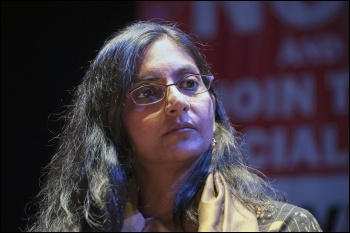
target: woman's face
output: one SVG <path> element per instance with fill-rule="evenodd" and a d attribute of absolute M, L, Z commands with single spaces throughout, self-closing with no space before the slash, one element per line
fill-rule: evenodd
<path fill-rule="evenodd" d="M 134 103 L 131 98 L 127 97 L 123 111 L 123 121 L 125 125 L 134 150 L 135 160 L 141 164 L 152 163 L 171 163 L 195 160 L 208 149 L 211 144 L 215 124 L 214 121 L 214 98 L 207 92 L 191 97 L 187 96 L 179 91 L 175 85 L 167 87 L 166 97 L 161 101 L 150 105 L 141 106 Z M 130 90 L 141 85 L 152 83 L 165 85 L 175 83 L 180 79 L 190 74 L 200 74 L 199 70 L 192 58 L 172 40 L 167 38 L 162 38 L 152 44 L 142 55 L 139 61 L 138 66 L 137 78 L 141 82 L 136 82 L 128 89 Z M 145 81 L 147 76 L 147 80 L 152 79 L 152 81 Z"/>

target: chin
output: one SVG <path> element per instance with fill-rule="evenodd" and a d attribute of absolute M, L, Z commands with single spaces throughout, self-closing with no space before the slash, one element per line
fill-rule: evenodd
<path fill-rule="evenodd" d="M 202 143 L 198 143 L 198 141 L 185 140 L 187 141 L 182 141 L 178 143 L 171 147 L 171 152 L 169 153 L 175 153 L 181 155 L 181 157 L 197 157 L 201 155 L 208 149 L 209 145 L 205 145 L 202 141 Z"/>

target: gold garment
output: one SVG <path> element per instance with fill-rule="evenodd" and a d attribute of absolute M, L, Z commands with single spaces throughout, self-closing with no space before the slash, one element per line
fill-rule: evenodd
<path fill-rule="evenodd" d="M 199 222 L 198 231 L 201 232 L 255 232 L 259 231 L 256 215 L 241 204 L 232 194 L 228 186 L 221 175 L 217 173 L 213 174 L 209 174 L 205 184 L 203 192 L 200 200 L 198 212 L 199 214 Z M 147 229 L 153 229 L 157 230 L 157 226 L 150 226 L 147 224 L 152 224 L 152 221 L 147 221 L 137 209 L 137 205 L 127 202 L 126 206 L 124 223 L 121 231 L 126 232 L 141 232 Z M 160 232 L 163 229 L 158 229 Z"/>

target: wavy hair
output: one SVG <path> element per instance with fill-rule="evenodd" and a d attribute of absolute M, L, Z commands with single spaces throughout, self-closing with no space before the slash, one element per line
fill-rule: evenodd
<path fill-rule="evenodd" d="M 58 145 L 52 159 L 45 169 L 45 181 L 41 190 L 35 199 L 37 211 L 35 215 L 30 217 L 26 231 L 120 231 L 123 223 L 125 206 L 128 196 L 127 188 L 133 173 L 133 157 L 130 143 L 121 116 L 123 103 L 127 89 L 132 83 L 137 67 L 137 63 L 140 53 L 157 40 L 166 36 L 174 41 L 186 51 L 195 61 L 201 73 L 210 74 L 210 69 L 204 57 L 192 38 L 183 32 L 174 24 L 136 21 L 130 24 L 110 37 L 105 43 L 91 64 L 73 96 L 71 104 L 67 108 L 63 116 L 64 126 L 57 137 Z M 216 99 L 215 119 L 217 147 L 214 151 L 210 148 L 202 155 L 191 177 L 181 186 L 176 198 L 173 210 L 174 214 L 174 221 L 182 225 L 182 221 L 187 218 L 197 221 L 198 217 L 194 203 L 195 196 L 200 192 L 204 185 L 206 178 L 210 172 L 220 172 L 231 187 L 234 194 L 242 203 L 253 210 L 264 204 L 269 200 L 282 200 L 283 196 L 279 195 L 265 179 L 255 170 L 251 168 L 241 152 L 238 140 L 239 136 L 232 126 L 213 85 L 209 91 Z"/>

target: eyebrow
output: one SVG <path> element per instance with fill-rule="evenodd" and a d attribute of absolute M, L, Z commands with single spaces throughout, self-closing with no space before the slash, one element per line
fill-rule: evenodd
<path fill-rule="evenodd" d="M 179 76 L 184 74 L 186 73 L 197 74 L 199 73 L 195 70 L 199 70 L 194 66 L 189 64 L 187 64 L 176 70 L 171 74 L 174 76 Z M 156 81 L 162 78 L 160 77 L 162 76 L 152 75 L 146 75 L 146 76 L 135 78 L 135 81 L 134 79 L 133 84 L 136 84 L 142 82 L 149 82 Z M 152 72 L 151 70 L 150 72 Z"/>
<path fill-rule="evenodd" d="M 162 78 L 158 76 L 148 75 L 149 76 L 145 76 L 140 78 L 135 78 L 135 81 L 134 79 L 133 84 L 137 84 L 141 82 L 153 82 L 161 79 Z"/>

